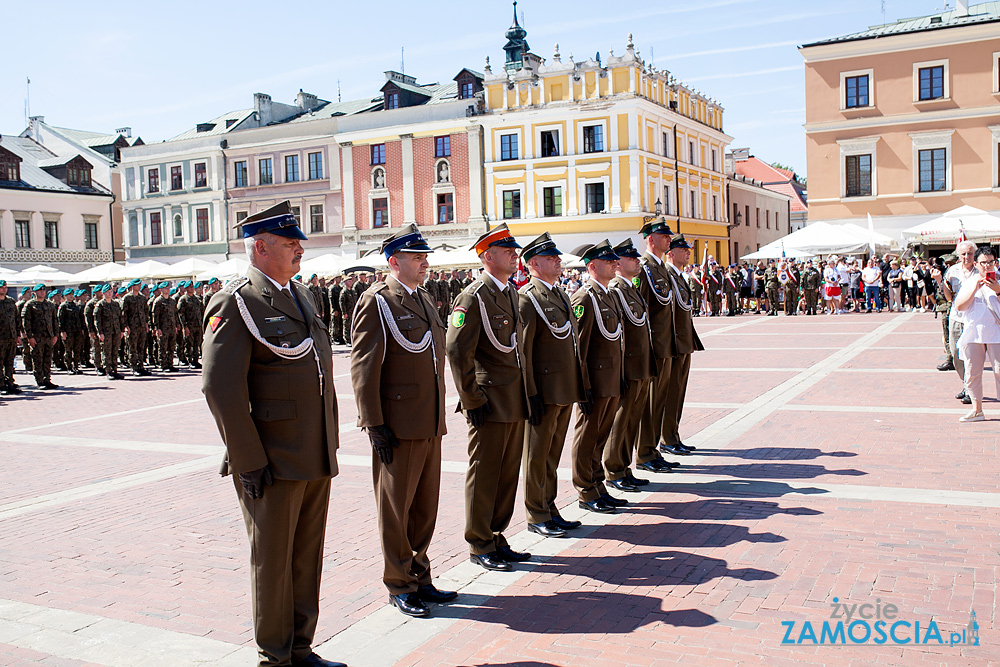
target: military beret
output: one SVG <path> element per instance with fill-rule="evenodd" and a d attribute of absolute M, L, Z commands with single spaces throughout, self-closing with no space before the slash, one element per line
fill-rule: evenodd
<path fill-rule="evenodd" d="M 157 286 L 158 289 L 162 289 L 170 286 L 168 281 L 164 281 L 160 283 Z"/>
<path fill-rule="evenodd" d="M 293 279 L 301 282 L 302 277 L 301 274 L 296 274 Z"/>
<path fill-rule="evenodd" d="M 91 293 L 94 294 L 101 292 L 103 287 L 102 285 L 95 285 L 91 287 Z"/>
<path fill-rule="evenodd" d="M 171 296 L 177 293 L 177 288 L 171 288 L 169 292 L 170 297 Z"/>
<path fill-rule="evenodd" d="M 128 288 L 123 287 L 119 287 L 116 291 L 117 296 L 118 295 L 122 295 L 126 293 L 127 289 Z"/>
<path fill-rule="evenodd" d="M 68 296 L 69 295 L 74 294 L 74 290 L 70 288 L 67 288 L 62 291 L 62 295 L 64 296 Z"/>
<path fill-rule="evenodd" d="M 86 290 L 82 289 L 79 289 L 74 292 L 74 295 L 77 297 L 83 296 L 86 294 Z"/>
<path fill-rule="evenodd" d="M 131 288 L 133 286 L 141 284 L 141 280 L 137 278 L 130 280 L 128 284 L 127 285 L 128 288 Z"/>
<path fill-rule="evenodd" d="M 0 287 L 6 287 L 7 285 L 6 281 L 4 280 L 0 280 Z"/>
<path fill-rule="evenodd" d="M 197 288 L 201 288 L 203 284 L 202 282 L 198 281 L 199 282 L 195 282 L 193 286 L 197 289 Z"/>
<path fill-rule="evenodd" d="M 318 274 L 314 273 L 310 275 L 309 281 L 310 281 L 318 277 Z"/>
<path fill-rule="evenodd" d="M 212 277 L 212 278 L 208 280 L 207 284 L 210 285 L 216 284 L 220 282 L 218 278 Z"/>
<path fill-rule="evenodd" d="M 142 283 L 140 290 L 141 291 L 149 289 L 149 285 L 145 283 Z"/>
<path fill-rule="evenodd" d="M 45 290 L 45 285 L 42 283 L 37 283 L 32 289 L 32 291 L 40 291 Z"/>
<path fill-rule="evenodd" d="M 21 292 L 19 293 L 22 295 L 26 294 L 29 290 L 30 288 L 26 286 L 27 287 L 22 288 Z"/>

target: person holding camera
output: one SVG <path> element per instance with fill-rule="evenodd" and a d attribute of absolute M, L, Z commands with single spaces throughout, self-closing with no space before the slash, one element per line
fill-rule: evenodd
<path fill-rule="evenodd" d="M 997 280 L 997 262 L 995 250 L 988 246 L 977 248 L 974 258 L 977 272 L 965 280 L 955 299 L 955 309 L 962 314 L 964 326 L 958 345 L 960 355 L 965 361 L 965 392 L 973 401 L 973 410 L 959 420 L 963 422 L 985 421 L 985 417 L 982 408 L 983 396 L 982 377 L 985 360 L 990 359 L 998 395 L 1000 397 L 1000 298 L 1000 284 Z"/>

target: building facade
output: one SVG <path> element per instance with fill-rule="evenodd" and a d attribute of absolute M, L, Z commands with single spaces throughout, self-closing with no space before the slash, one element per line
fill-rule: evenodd
<path fill-rule="evenodd" d="M 10 269 L 19 270 L 38 264 L 45 264 L 68 273 L 74 273 L 113 260 L 112 208 L 114 198 L 108 184 L 99 182 L 95 174 L 95 165 L 81 154 L 69 152 L 59 155 L 29 137 L 2 136 L 0 140 L 0 265 Z"/>
<path fill-rule="evenodd" d="M 739 262 L 744 256 L 757 250 L 761 247 L 790 233 L 792 198 L 765 186 L 764 183 L 737 173 L 732 173 L 727 180 L 727 186 L 729 207 L 730 245 L 729 256 L 731 262 Z"/>
<path fill-rule="evenodd" d="M 863 220 L 870 212 L 878 230 L 891 235 L 965 204 L 993 212 L 1000 210 L 1000 43 L 1000 6 L 992 2 L 971 6 L 960 0 L 955 9 L 871 28 L 865 31 L 805 45 L 799 49 L 805 61 L 807 162 L 810 180 L 809 221 Z"/>
<path fill-rule="evenodd" d="M 731 138 L 723 132 L 723 107 L 679 82 L 667 72 L 647 65 L 635 52 L 630 36 L 624 55 L 563 61 L 557 47 L 550 64 L 529 51 L 525 30 L 515 21 L 508 31 L 504 69 L 494 72 L 487 61 L 485 76 L 485 113 L 478 119 L 483 127 L 486 212 L 491 225 L 506 221 L 514 234 L 528 238 L 548 230 L 567 251 L 609 236 L 613 240 L 636 234 L 646 216 L 655 214 L 658 203 L 674 232 L 681 232 L 694 242 L 699 257 L 704 249 L 725 262 L 729 253 L 726 191 L 722 157 Z"/>

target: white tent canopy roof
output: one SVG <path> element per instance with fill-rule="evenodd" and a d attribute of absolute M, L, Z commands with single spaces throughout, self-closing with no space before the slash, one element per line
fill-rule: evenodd
<path fill-rule="evenodd" d="M 42 267 L 36 266 L 4 278 L 10 285 L 33 285 L 39 283 L 43 283 L 47 286 L 75 284 L 77 281 L 74 275 L 66 273 L 50 267 Z"/>
<path fill-rule="evenodd" d="M 118 280 L 123 269 L 123 265 L 112 262 L 108 262 L 85 270 L 75 274 L 74 279 L 80 283 L 107 282 Z"/>
<path fill-rule="evenodd" d="M 197 274 L 196 279 L 202 281 L 210 279 L 214 277 L 223 280 L 228 280 L 245 275 L 246 272 L 250 265 L 249 261 L 243 257 L 234 257 L 205 271 Z"/>
<path fill-rule="evenodd" d="M 1000 218 L 975 207 L 964 205 L 916 226 L 906 229 L 903 233 L 910 238 L 910 243 L 957 243 L 963 229 L 968 240 L 982 240 L 1000 237 Z"/>
<path fill-rule="evenodd" d="M 896 244 L 892 238 L 852 223 L 834 224 L 818 221 L 780 239 L 766 245 L 756 252 L 744 256 L 749 259 L 781 257 L 783 247 L 786 255 L 798 257 L 837 254 L 861 254 L 869 252 L 870 242 L 874 238 L 876 252 L 892 251 Z"/>
<path fill-rule="evenodd" d="M 169 270 L 169 265 L 153 260 L 148 260 L 134 264 L 127 264 L 123 267 L 120 275 L 115 278 L 119 280 L 139 278 L 137 279 L 148 279 L 157 278 Z"/>
<path fill-rule="evenodd" d="M 152 277 L 160 279 L 173 279 L 193 277 L 203 272 L 213 269 L 217 263 L 194 257 L 190 257 L 179 262 L 169 265 L 167 269 Z"/>

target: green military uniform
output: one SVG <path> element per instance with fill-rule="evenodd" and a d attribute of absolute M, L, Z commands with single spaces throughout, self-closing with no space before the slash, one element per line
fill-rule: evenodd
<path fill-rule="evenodd" d="M 45 287 L 36 284 L 34 297 L 24 305 L 22 316 L 22 328 L 31 348 L 32 364 L 32 371 L 37 385 L 41 388 L 49 388 L 57 386 L 51 382 L 51 371 L 53 348 L 58 329 L 57 314 L 55 306 L 52 302 L 40 298 Z"/>
<path fill-rule="evenodd" d="M 329 288 L 329 300 L 331 308 L 331 315 L 330 336 L 332 341 L 337 344 L 344 344 L 343 323 L 343 314 L 340 303 L 340 298 L 343 290 L 343 286 L 339 281 L 335 281 L 333 285 Z"/>
<path fill-rule="evenodd" d="M 768 303 L 768 315 L 777 316 L 778 312 L 777 310 L 780 302 L 779 297 L 779 292 L 780 284 L 778 275 L 778 271 L 773 265 L 769 265 L 765 272 L 765 287 Z"/>
<path fill-rule="evenodd" d="M 82 309 L 79 304 L 66 298 L 59 307 L 57 313 L 61 334 L 64 338 L 65 362 L 68 370 L 73 374 L 81 374 L 80 368 L 83 362 L 83 340 L 86 335 Z"/>
<path fill-rule="evenodd" d="M 806 315 L 815 315 L 818 301 L 821 278 L 820 272 L 814 267 L 807 267 L 801 275 L 800 282 L 805 302 Z"/>
<path fill-rule="evenodd" d="M 117 373 L 118 354 L 124 327 L 124 321 L 119 303 L 112 299 L 104 298 L 94 307 L 94 318 L 95 328 L 102 346 L 102 350 L 107 377 L 113 380 L 124 377 Z M 104 294 L 110 294 L 110 289 L 105 287 Z"/>
<path fill-rule="evenodd" d="M 104 369 L 102 347 L 100 343 L 97 339 L 97 332 L 93 316 L 94 310 L 97 304 L 101 299 L 101 285 L 92 289 L 92 295 L 84 307 L 84 322 L 88 338 L 92 341 L 92 345 L 93 363 L 99 374 L 104 374 Z"/>
<path fill-rule="evenodd" d="M 784 285 L 785 311 L 786 316 L 792 315 L 796 315 L 799 301 L 799 291 L 801 275 L 794 267 L 790 266 L 786 268 L 787 280 Z"/>
<path fill-rule="evenodd" d="M 178 323 L 178 319 L 176 303 L 170 295 L 161 295 L 154 300 L 153 313 L 153 326 L 156 331 L 160 349 L 160 370 L 171 372 L 175 370 L 173 363 Z"/>
<path fill-rule="evenodd" d="M 127 358 L 132 370 L 135 375 L 147 375 L 144 364 L 144 359 L 146 351 L 146 341 L 149 331 L 149 324 L 146 299 L 139 293 L 127 293 L 122 300 L 122 312 L 127 335 L 128 353 Z M 138 281 L 133 281 L 129 286 L 138 285 Z"/>
<path fill-rule="evenodd" d="M 724 276 L 723 281 L 723 291 L 726 298 L 727 311 L 726 316 L 735 316 L 739 310 L 739 292 L 740 278 L 738 273 L 734 273 L 736 268 L 731 266 Z"/>
<path fill-rule="evenodd" d="M 700 316 L 705 286 L 704 285 L 704 273 L 700 272 L 697 275 L 693 270 L 688 277 L 688 283 L 689 289 L 692 293 L 694 302 L 693 316 Z"/>
<path fill-rule="evenodd" d="M 354 310 L 359 297 L 359 292 L 355 289 L 356 284 L 349 287 L 345 285 L 341 291 L 340 300 L 340 304 L 343 320 L 343 330 L 344 342 L 349 345 L 351 344 L 351 335 Z"/>
<path fill-rule="evenodd" d="M 7 288 L 6 281 L 0 280 L 0 287 L 4 293 L 0 298 L 0 393 L 4 394 L 19 393 L 15 386 L 14 375 L 14 363 L 18 339 L 20 338 L 21 326 L 17 311 L 17 306 L 15 301 L 6 295 Z"/>
<path fill-rule="evenodd" d="M 710 309 L 711 316 L 721 316 L 721 311 L 725 277 L 721 269 L 718 265 L 713 265 L 709 271 L 707 284 L 708 288 L 708 297 Z"/>
<path fill-rule="evenodd" d="M 680 454 L 692 449 L 681 442 L 679 430 L 689 377 L 692 353 L 705 349 L 694 327 L 691 314 L 696 307 L 691 294 L 688 290 L 680 270 L 669 262 L 666 262 L 673 292 L 674 357 L 671 362 L 671 372 L 664 412 L 663 441 L 673 453 Z M 692 249 L 681 233 L 671 238 L 670 249 Z M 735 283 L 739 274 L 734 274 L 733 278 Z"/>
<path fill-rule="evenodd" d="M 184 294 L 178 301 L 178 316 L 182 329 L 183 336 L 184 354 L 188 364 L 194 368 L 201 368 L 199 361 L 203 336 L 202 322 L 204 315 L 204 307 L 196 296 L 189 294 Z"/>
<path fill-rule="evenodd" d="M 23 288 L 19 299 L 16 304 L 17 310 L 18 328 L 23 332 L 23 314 L 24 308 L 32 296 L 29 292 L 29 287 Z M 26 371 L 30 373 L 33 371 L 32 366 L 30 347 L 25 337 L 22 336 L 21 350 L 22 354 L 22 359 Z"/>

